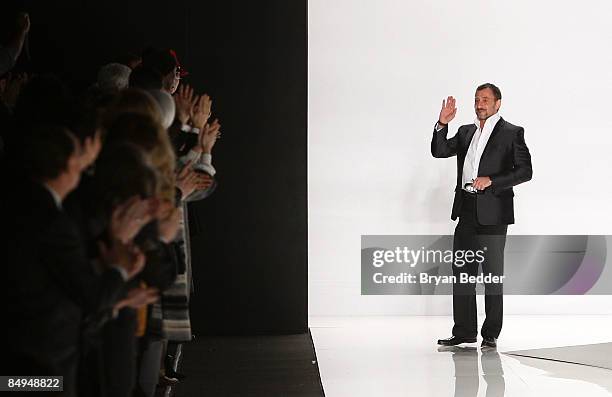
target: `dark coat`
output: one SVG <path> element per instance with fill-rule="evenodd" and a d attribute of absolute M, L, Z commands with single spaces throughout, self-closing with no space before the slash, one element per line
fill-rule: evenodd
<path fill-rule="evenodd" d="M 528 181 L 532 178 L 532 172 L 531 157 L 524 139 L 524 128 L 514 125 L 500 118 L 492 132 L 482 154 L 479 165 L 478 176 L 487 176 L 491 178 L 492 182 L 491 186 L 485 189 L 483 193 L 476 196 L 478 222 L 483 225 L 491 225 L 514 224 L 514 216 L 513 201 L 514 193 L 512 187 L 521 183 Z M 431 143 L 431 152 L 434 157 L 439 158 L 457 156 L 457 181 L 451 217 L 454 221 L 460 214 L 463 196 L 461 183 L 464 162 L 473 136 L 477 128 L 474 124 L 461 126 L 455 136 L 447 139 L 448 125 L 439 131 L 434 131 Z"/>

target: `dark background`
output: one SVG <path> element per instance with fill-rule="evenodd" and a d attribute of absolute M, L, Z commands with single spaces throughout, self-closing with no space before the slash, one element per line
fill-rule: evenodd
<path fill-rule="evenodd" d="M 307 0 L 249 2 L 233 0 L 203 1 L 99 1 L 26 1 L 10 3 L 11 10 L 20 8 L 30 13 L 32 24 L 29 40 L 30 61 L 19 66 L 31 71 L 51 71 L 58 74 L 76 90 L 81 90 L 94 81 L 98 68 L 126 52 L 140 53 L 147 46 L 175 48 L 182 65 L 191 73 L 183 81 L 194 86 L 198 92 L 207 92 L 213 99 L 213 116 L 220 119 L 223 134 L 213 153 L 213 162 L 217 170 L 218 189 L 211 197 L 193 206 L 200 232 L 192 240 L 195 294 L 192 298 L 192 321 L 195 335 L 294 333 L 307 332 L 307 170 L 306 166 L 307 124 Z M 3 19 L 9 18 L 10 12 L 4 12 Z"/>

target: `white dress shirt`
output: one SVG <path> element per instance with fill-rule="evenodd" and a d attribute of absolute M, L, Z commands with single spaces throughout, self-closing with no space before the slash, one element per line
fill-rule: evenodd
<path fill-rule="evenodd" d="M 461 187 L 470 192 L 475 192 L 475 189 L 471 187 L 466 188 L 464 187 L 466 183 L 471 183 L 478 175 L 479 164 L 483 152 L 495 126 L 501 117 L 499 113 L 495 113 L 486 120 L 482 129 L 480 127 L 480 120 L 476 119 L 474 122 L 477 128 L 473 136 L 469 147 L 466 156 L 463 166 L 462 179 L 462 185 Z"/>

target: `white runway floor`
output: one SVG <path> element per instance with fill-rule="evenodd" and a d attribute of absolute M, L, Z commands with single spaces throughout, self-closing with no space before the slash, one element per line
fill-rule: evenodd
<path fill-rule="evenodd" d="M 484 396 L 488 397 L 501 396 L 572 396 L 587 397 L 612 396 L 612 370 L 532 358 L 512 356 L 502 353 L 508 351 L 612 342 L 612 316 L 505 316 L 497 351 L 480 351 L 480 342 L 460 348 L 439 351 L 435 340 L 449 336 L 453 321 L 450 316 L 354 317 L 310 317 L 310 325 L 326 397 L 390 396 L 454 396 L 459 397 Z"/>

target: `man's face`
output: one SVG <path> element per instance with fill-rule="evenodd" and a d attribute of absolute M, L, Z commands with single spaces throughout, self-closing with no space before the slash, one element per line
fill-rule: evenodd
<path fill-rule="evenodd" d="M 487 119 L 491 116 L 498 112 L 501 105 L 501 100 L 496 100 L 493 91 L 489 88 L 484 89 L 476 92 L 474 107 L 478 119 L 482 121 Z"/>
<path fill-rule="evenodd" d="M 172 95 L 177 91 L 181 79 L 180 75 L 180 71 L 178 67 L 175 67 L 172 72 L 168 73 L 164 78 L 163 85 L 163 89 L 167 92 Z"/>
<path fill-rule="evenodd" d="M 71 156 L 68 162 L 67 183 L 69 187 L 69 191 L 74 190 L 78 185 L 80 180 L 81 174 L 81 163 L 80 156 Z"/>
<path fill-rule="evenodd" d="M 77 187 L 80 180 L 81 172 L 86 168 L 82 158 L 82 145 L 76 137 L 72 136 L 73 142 L 74 140 L 75 149 L 69 158 L 67 163 L 65 174 L 64 172 L 66 184 L 70 191 L 74 190 Z"/>

